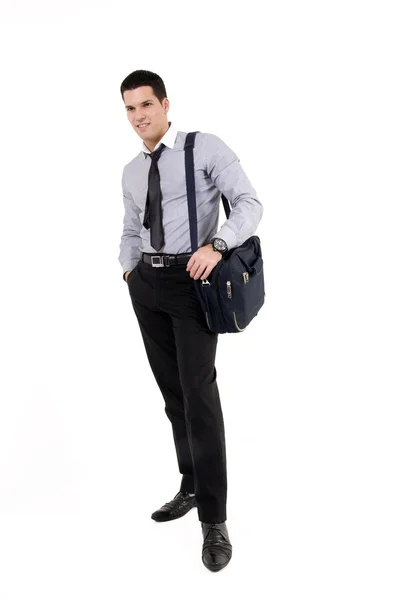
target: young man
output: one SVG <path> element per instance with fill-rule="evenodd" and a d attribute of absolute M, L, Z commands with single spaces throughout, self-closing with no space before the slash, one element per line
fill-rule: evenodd
<path fill-rule="evenodd" d="M 191 247 L 186 187 L 184 145 L 187 132 L 179 131 L 168 119 L 169 103 L 163 81 L 158 75 L 149 71 L 138 70 L 127 76 L 120 86 L 128 121 L 143 142 L 142 151 L 124 167 L 122 179 L 123 197 L 125 212 L 119 259 L 142 336 L 149 363 L 165 402 L 165 412 L 171 423 L 181 479 L 180 489 L 174 498 L 152 514 L 154 521 L 167 521 L 181 517 L 196 505 L 203 534 L 202 561 L 209 570 L 218 571 L 227 565 L 233 553 L 226 524 L 227 474 L 224 424 L 216 378 L 215 358 L 218 335 L 209 330 L 196 293 L 194 279 L 206 279 L 227 250 L 239 246 L 254 233 L 262 216 L 263 208 L 235 153 L 218 136 L 208 133 L 197 133 L 194 148 L 195 177 L 198 226 L 198 250 L 193 253 Z M 220 192 L 231 202 L 231 214 L 217 232 Z"/>

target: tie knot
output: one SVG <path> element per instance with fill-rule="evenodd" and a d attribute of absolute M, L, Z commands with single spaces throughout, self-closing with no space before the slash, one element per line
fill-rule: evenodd
<path fill-rule="evenodd" d="M 165 147 L 165 146 L 163 143 L 159 146 L 160 147 L 151 153 L 150 154 L 151 159 L 156 161 L 157 160 L 158 160 L 161 154 L 161 153 Z"/>

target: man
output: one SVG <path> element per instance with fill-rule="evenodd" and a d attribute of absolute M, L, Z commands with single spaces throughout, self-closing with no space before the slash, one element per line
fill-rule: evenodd
<path fill-rule="evenodd" d="M 215 357 L 218 336 L 209 329 L 196 293 L 194 280 L 206 279 L 227 250 L 239 246 L 253 234 L 262 216 L 263 208 L 235 153 L 216 135 L 197 132 L 194 149 L 195 176 L 198 228 L 198 250 L 193 253 L 191 247 L 185 173 L 184 141 L 187 133 L 178 130 L 166 117 L 170 106 L 163 80 L 157 74 L 139 69 L 127 76 L 120 87 L 128 119 L 134 130 L 143 141 L 142 151 L 124 167 L 122 179 L 123 197 L 125 211 L 119 258 L 142 336 L 149 363 L 165 402 L 165 412 L 171 423 L 181 479 L 180 491 L 151 516 L 156 522 L 167 521 L 181 517 L 196 505 L 203 535 L 202 561 L 210 571 L 218 571 L 227 565 L 233 554 L 226 523 L 227 476 L 224 423 L 216 379 Z M 220 191 L 230 200 L 231 214 L 218 231 Z"/>

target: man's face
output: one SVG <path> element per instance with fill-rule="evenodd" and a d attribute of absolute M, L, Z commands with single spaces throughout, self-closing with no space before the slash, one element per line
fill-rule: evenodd
<path fill-rule="evenodd" d="M 151 86 L 142 86 L 133 90 L 126 90 L 123 94 L 124 101 L 126 108 L 127 116 L 131 124 L 140 137 L 150 149 L 150 146 L 154 147 L 164 134 L 168 127 L 167 113 L 169 108 L 169 102 L 167 98 L 164 98 L 162 104 L 154 94 Z M 138 125 L 149 124 L 141 128 Z"/>

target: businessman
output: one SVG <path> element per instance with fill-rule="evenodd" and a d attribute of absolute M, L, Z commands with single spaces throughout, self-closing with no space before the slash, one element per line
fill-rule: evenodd
<path fill-rule="evenodd" d="M 177 495 L 152 514 L 153 521 L 164 522 L 179 518 L 196 506 L 203 536 L 202 562 L 210 571 L 219 571 L 229 563 L 232 555 L 232 547 L 227 526 L 227 468 L 224 423 L 217 384 L 215 361 L 218 336 L 209 329 L 196 293 L 194 280 L 206 279 L 227 250 L 240 245 L 255 232 L 263 213 L 263 208 L 235 153 L 215 134 L 197 132 L 194 149 L 195 177 L 198 229 L 198 250 L 193 253 L 191 247 L 185 173 L 184 143 L 187 133 L 179 130 L 168 120 L 169 102 L 163 80 L 156 73 L 138 69 L 125 78 L 120 89 L 128 120 L 143 143 L 141 151 L 123 169 L 122 181 L 124 213 L 119 259 L 142 337 L 149 364 L 164 400 L 164 410 L 171 423 L 181 481 Z M 222 192 L 231 204 L 231 215 L 218 230 L 219 202 Z"/>

